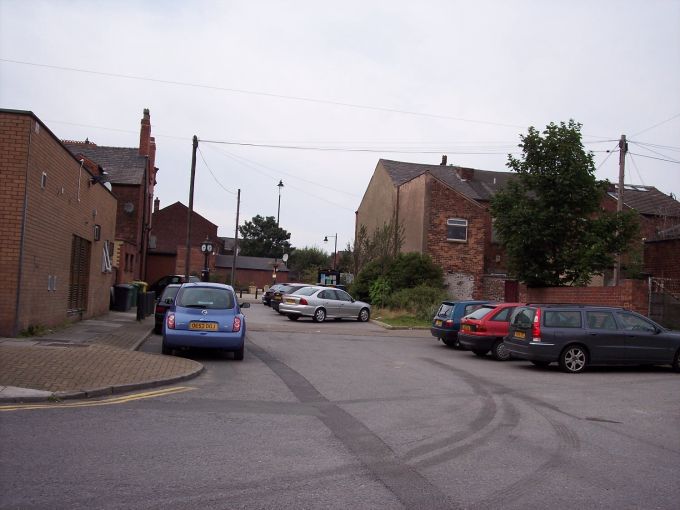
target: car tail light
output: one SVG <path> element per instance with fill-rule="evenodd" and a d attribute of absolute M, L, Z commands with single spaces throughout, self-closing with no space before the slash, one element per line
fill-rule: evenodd
<path fill-rule="evenodd" d="M 308 301 L 304 298 L 300 298 L 299 303 L 301 305 L 308 305 Z"/>
<path fill-rule="evenodd" d="M 241 328 L 241 318 L 239 317 L 235 317 L 234 320 L 232 330 L 232 332 L 239 332 Z"/>
<path fill-rule="evenodd" d="M 173 313 L 168 313 L 167 316 L 167 328 L 170 329 L 175 329 L 175 314 Z"/>
<path fill-rule="evenodd" d="M 158 305 L 156 305 L 155 309 L 155 313 L 161 314 L 164 313 L 165 309 L 165 307 Z"/>
<path fill-rule="evenodd" d="M 445 321 L 444 325 L 448 327 L 452 327 L 453 325 L 453 320 L 450 319 Z"/>
<path fill-rule="evenodd" d="M 541 313 L 540 308 L 536 310 L 532 327 L 532 340 L 536 342 L 541 342 L 540 317 Z"/>

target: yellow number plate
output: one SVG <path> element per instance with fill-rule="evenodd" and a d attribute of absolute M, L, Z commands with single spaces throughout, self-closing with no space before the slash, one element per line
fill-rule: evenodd
<path fill-rule="evenodd" d="M 462 330 L 465 331 L 471 331 L 472 329 L 470 325 L 465 324 L 463 325 L 462 326 Z"/>
<path fill-rule="evenodd" d="M 291 298 L 288 298 L 284 301 L 287 303 L 291 304 L 295 304 L 295 300 Z"/>
<path fill-rule="evenodd" d="M 515 331 L 514 336 L 517 338 L 525 339 L 526 337 L 526 336 L 525 332 L 521 331 Z"/>
<path fill-rule="evenodd" d="M 442 321 L 440 320 L 436 320 L 435 323 L 435 325 L 439 327 L 442 326 Z"/>
<path fill-rule="evenodd" d="M 218 330 L 218 324 L 213 322 L 190 322 L 189 327 L 190 330 L 205 330 L 214 331 Z"/>

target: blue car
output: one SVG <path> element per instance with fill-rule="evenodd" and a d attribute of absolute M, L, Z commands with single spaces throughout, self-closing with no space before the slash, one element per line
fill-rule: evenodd
<path fill-rule="evenodd" d="M 458 336 L 461 325 L 461 319 L 490 301 L 476 300 L 468 300 L 466 301 L 446 301 L 442 302 L 437 312 L 433 318 L 431 328 L 431 334 L 440 340 L 449 347 L 461 349 Z"/>
<path fill-rule="evenodd" d="M 177 294 L 175 301 L 166 314 L 163 329 L 162 353 L 170 355 L 174 349 L 191 348 L 217 349 L 234 353 L 234 359 L 243 361 L 246 326 L 246 319 L 240 309 L 250 307 L 249 302 L 239 305 L 233 287 L 224 284 L 201 282 L 183 284 Z"/>

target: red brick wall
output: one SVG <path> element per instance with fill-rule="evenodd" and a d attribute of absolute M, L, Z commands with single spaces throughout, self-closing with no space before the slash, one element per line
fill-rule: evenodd
<path fill-rule="evenodd" d="M 529 288 L 521 284 L 519 302 L 538 303 L 562 303 L 589 304 L 607 306 L 621 306 L 645 315 L 648 315 L 649 297 L 647 280 L 623 280 L 620 286 L 614 287 L 563 287 Z"/>
<path fill-rule="evenodd" d="M 489 238 L 488 230 L 490 223 L 488 211 L 482 206 L 477 203 L 467 199 L 435 179 L 432 179 L 430 191 L 429 227 L 427 231 L 427 251 L 431 256 L 434 262 L 441 266 L 445 273 L 464 274 L 474 277 L 472 297 L 479 298 L 483 295 L 483 284 L 482 277 L 485 272 L 484 262 L 485 246 Z M 452 241 L 447 241 L 447 220 L 451 218 L 459 218 L 468 220 L 468 238 L 466 242 Z"/>
<path fill-rule="evenodd" d="M 258 289 L 263 289 L 265 285 L 273 285 L 274 281 L 272 278 L 272 271 L 240 269 L 235 270 L 235 280 L 234 284 L 236 288 L 247 288 L 252 282 Z M 227 269 L 219 269 L 214 272 L 214 276 L 222 283 L 231 284 L 231 268 Z M 279 272 L 277 275 L 276 283 L 285 283 L 289 281 L 288 276 L 289 272 Z"/>
<path fill-rule="evenodd" d="M 178 202 L 153 213 L 152 229 L 151 234 L 156 237 L 156 248 L 149 252 L 175 253 L 178 245 L 186 246 L 187 213 L 189 208 Z M 192 219 L 192 225 L 191 246 L 199 246 L 208 235 L 211 240 L 217 240 L 217 226 L 200 215 L 194 212 Z"/>
<path fill-rule="evenodd" d="M 0 264 L 7 291 L 2 293 L 0 312 L 0 335 L 13 336 L 32 325 L 53 326 L 74 318 L 68 314 L 68 300 L 72 239 L 76 235 L 90 241 L 90 269 L 87 307 L 82 316 L 88 318 L 108 311 L 112 273 L 101 273 L 104 241 L 114 241 L 116 200 L 113 195 L 100 184 L 91 185 L 90 175 L 46 127 L 27 114 L 0 111 L 0 168 L 0 212 L 3 216 L 0 228 L 3 241 L 0 251 Z M 101 225 L 101 241 L 94 241 L 94 224 Z M 49 276 L 56 277 L 56 291 L 48 291 Z M 22 243 L 21 231 L 24 208 L 24 189 L 26 198 L 25 218 Z M 41 175 L 47 173 L 46 187 L 41 188 Z M 9 207 L 13 210 L 11 214 L 5 211 Z"/>

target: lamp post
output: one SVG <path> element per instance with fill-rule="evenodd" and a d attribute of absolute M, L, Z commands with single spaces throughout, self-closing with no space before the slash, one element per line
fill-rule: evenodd
<path fill-rule="evenodd" d="M 328 237 L 333 237 L 335 238 L 335 242 L 333 260 L 333 270 L 336 270 L 337 254 L 337 233 L 334 235 L 328 235 L 324 237 L 324 242 L 327 243 L 328 241 Z"/>
<path fill-rule="evenodd" d="M 279 226 L 280 210 L 281 194 L 281 190 L 284 186 L 284 185 L 281 179 L 277 186 L 278 188 L 278 198 L 277 219 L 277 227 Z"/>
<path fill-rule="evenodd" d="M 202 277 L 202 281 L 209 282 L 209 275 L 208 258 L 209 254 L 213 252 L 213 244 L 209 239 L 207 235 L 206 238 L 201 245 L 201 250 L 204 255 L 204 267 Z"/>

